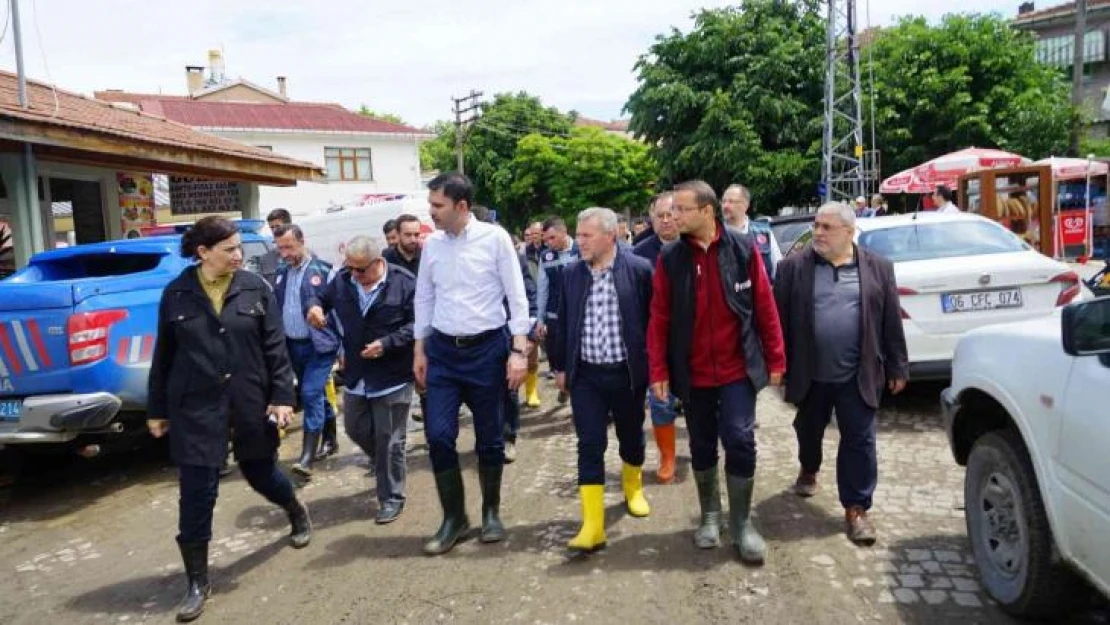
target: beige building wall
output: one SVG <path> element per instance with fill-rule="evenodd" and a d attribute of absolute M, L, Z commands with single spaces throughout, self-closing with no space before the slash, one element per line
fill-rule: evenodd
<path fill-rule="evenodd" d="M 212 102 L 243 102 L 265 104 L 279 104 L 284 102 L 280 99 L 276 98 L 252 88 L 240 84 L 206 94 L 197 96 L 195 99 L 199 101 Z"/>

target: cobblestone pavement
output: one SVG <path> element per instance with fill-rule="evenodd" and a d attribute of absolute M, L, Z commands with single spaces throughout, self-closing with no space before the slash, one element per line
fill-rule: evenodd
<path fill-rule="evenodd" d="M 880 537 L 875 548 L 859 549 L 846 542 L 835 486 L 835 427 L 829 431 L 819 494 L 804 501 L 787 492 L 797 472 L 791 411 L 768 390 L 759 399 L 758 523 L 770 543 L 767 564 L 761 568 L 746 568 L 726 549 L 698 551 L 691 542 L 698 509 L 684 433 L 680 426 L 678 477 L 672 486 L 646 479 L 652 514 L 648 519 L 631 519 L 623 510 L 615 445 L 608 451 L 606 501 L 610 548 L 583 561 L 567 561 L 563 547 L 578 529 L 574 434 L 567 408 L 555 408 L 553 389 L 545 389 L 546 411 L 525 412 L 517 462 L 506 469 L 503 511 L 510 539 L 492 547 L 470 540 L 440 559 L 421 556 L 421 544 L 438 526 L 439 510 L 422 435 L 413 435 L 407 510 L 396 524 L 376 527 L 370 520 L 375 510 L 364 460 L 346 440 L 341 455 L 320 465 L 317 477 L 302 489 L 317 528 L 311 547 L 297 552 L 287 546 L 285 516 L 255 495 L 237 473 L 222 483 L 212 550 L 214 597 L 202 622 L 211 623 L 727 623 L 1011 623 L 987 599 L 978 583 L 965 532 L 962 507 L 962 469 L 953 463 L 936 407 L 937 385 L 916 385 L 881 411 L 879 428 L 880 480 L 873 513 Z M 147 453 L 92 462 L 65 461 L 0 493 L 0 623 L 168 623 L 182 590 L 181 569 L 173 541 L 176 519 L 176 475 L 159 454 Z M 470 429 L 465 427 L 462 441 L 471 519 L 477 521 L 478 498 Z M 1072 620 L 1076 623 L 1108 623 L 1104 607 Z M 299 435 L 292 432 L 281 452 L 287 464 L 299 449 Z M 648 425 L 648 469 L 657 465 Z"/>

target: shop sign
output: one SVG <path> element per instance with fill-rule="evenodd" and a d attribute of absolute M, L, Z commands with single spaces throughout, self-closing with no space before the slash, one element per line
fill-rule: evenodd
<path fill-rule="evenodd" d="M 169 181 L 171 215 L 190 215 L 210 213 L 236 212 L 240 210 L 239 184 L 232 182 L 205 180 L 185 177 L 170 176 Z"/>

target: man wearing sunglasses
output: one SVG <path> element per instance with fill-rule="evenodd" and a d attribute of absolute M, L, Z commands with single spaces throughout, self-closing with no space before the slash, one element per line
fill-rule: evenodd
<path fill-rule="evenodd" d="M 413 337 L 415 276 L 404 268 L 387 263 L 378 247 L 369 237 L 356 236 L 345 247 L 345 266 L 309 311 L 309 323 L 316 327 L 324 327 L 328 312 L 335 311 L 343 329 L 343 347 L 346 365 L 344 415 L 347 433 L 369 456 L 375 468 L 376 490 L 379 506 L 375 522 L 383 525 L 396 520 L 404 509 L 406 468 L 405 454 L 408 417 L 414 389 L 413 366 Z"/>

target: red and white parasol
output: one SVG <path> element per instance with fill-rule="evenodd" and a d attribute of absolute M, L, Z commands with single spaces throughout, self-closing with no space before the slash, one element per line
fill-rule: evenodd
<path fill-rule="evenodd" d="M 1051 157 L 1034 162 L 1035 165 L 1047 165 L 1051 166 L 1054 178 L 1058 180 L 1083 179 L 1089 176 L 1104 176 L 1110 173 L 1110 166 L 1102 162 L 1077 158 L 1067 158 Z"/>
<path fill-rule="evenodd" d="M 1004 167 L 1011 167 L 1029 164 L 1030 160 L 1018 154 L 995 149 L 971 147 L 938 157 L 884 180 L 879 191 L 885 193 L 927 193 L 933 191 L 939 184 L 955 188 L 960 176 L 976 171 Z"/>

